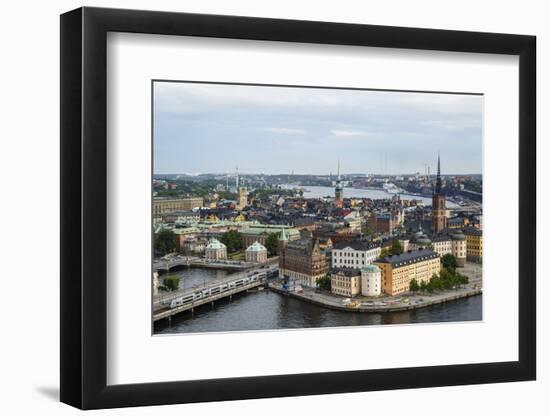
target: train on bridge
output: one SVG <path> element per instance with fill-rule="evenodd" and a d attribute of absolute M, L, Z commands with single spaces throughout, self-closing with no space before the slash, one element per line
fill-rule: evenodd
<path fill-rule="evenodd" d="M 264 281 L 268 275 L 268 271 L 256 271 L 244 277 L 228 282 L 224 282 L 216 286 L 213 286 L 192 292 L 173 299 L 170 302 L 170 309 L 173 309 L 189 303 L 196 302 L 213 296 L 258 282 Z"/>

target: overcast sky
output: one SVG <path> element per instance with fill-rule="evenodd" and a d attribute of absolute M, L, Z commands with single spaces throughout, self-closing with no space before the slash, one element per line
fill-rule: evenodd
<path fill-rule="evenodd" d="M 321 174 L 336 173 L 339 158 L 342 173 L 360 173 L 393 174 L 423 172 L 427 163 L 435 173 L 438 152 L 441 152 L 442 174 L 481 173 L 482 127 L 483 96 L 468 95 L 346 90 L 163 82 L 154 82 L 154 174 L 234 172 L 237 165 L 241 173 L 289 174 Z"/>

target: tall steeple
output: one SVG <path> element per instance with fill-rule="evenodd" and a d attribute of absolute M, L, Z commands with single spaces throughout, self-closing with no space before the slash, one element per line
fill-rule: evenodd
<path fill-rule="evenodd" d="M 343 203 L 344 195 L 343 186 L 340 174 L 340 159 L 338 159 L 338 165 L 337 174 L 338 174 L 335 186 L 335 206 L 339 208 L 343 207 Z"/>
<path fill-rule="evenodd" d="M 440 165 L 440 157 L 438 153 L 438 158 L 437 173 L 436 182 L 432 199 L 432 228 L 434 233 L 439 233 L 443 231 L 447 226 L 447 217 L 446 204 L 445 197 L 442 191 L 442 185 Z"/>
<path fill-rule="evenodd" d="M 440 162 L 440 155 L 438 154 L 437 173 L 436 181 L 435 192 L 436 194 L 440 194 L 441 193 L 442 183 L 441 179 Z"/>

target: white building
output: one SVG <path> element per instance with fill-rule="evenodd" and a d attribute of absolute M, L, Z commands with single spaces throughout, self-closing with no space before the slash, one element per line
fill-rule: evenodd
<path fill-rule="evenodd" d="M 445 255 L 450 254 L 456 258 L 458 267 L 463 267 L 466 260 L 466 239 L 464 235 L 460 230 L 452 231 L 448 234 L 445 233 L 432 236 L 430 240 L 421 230 L 415 234 L 407 247 L 412 250 L 417 250 L 423 248 L 433 247 L 433 250 L 442 257 Z"/>
<path fill-rule="evenodd" d="M 456 258 L 458 267 L 464 267 L 466 260 L 467 245 L 466 244 L 466 238 L 462 231 L 459 231 L 451 233 L 452 255 Z"/>
<path fill-rule="evenodd" d="M 375 265 L 367 265 L 361 269 L 361 294 L 365 296 L 378 296 L 382 293 L 381 282 L 381 271 L 379 267 Z"/>
<path fill-rule="evenodd" d="M 206 247 L 205 252 L 205 258 L 213 260 L 218 260 L 227 259 L 227 250 L 226 245 L 214 238 L 210 240 L 210 241 Z"/>
<path fill-rule="evenodd" d="M 449 235 L 440 235 L 432 237 L 433 250 L 438 253 L 441 257 L 447 254 L 452 254 L 452 243 L 451 239 Z M 419 249 L 418 247 L 414 249 Z"/>
<path fill-rule="evenodd" d="M 331 252 L 332 258 L 332 268 L 352 268 L 359 269 L 370 264 L 380 256 L 381 251 L 381 247 L 379 243 L 376 243 L 359 240 L 353 241 L 344 241 L 336 243 L 333 247 Z"/>
<path fill-rule="evenodd" d="M 158 294 L 158 287 L 159 283 L 158 281 L 159 275 L 157 271 L 153 272 L 153 296 L 159 295 Z"/>
<path fill-rule="evenodd" d="M 258 263 L 266 263 L 268 255 L 266 247 L 256 241 L 246 249 L 245 254 L 245 259 L 247 262 Z"/>
<path fill-rule="evenodd" d="M 361 232 L 362 224 L 361 215 L 356 211 L 352 211 L 352 212 L 345 216 L 344 219 L 345 224 L 354 232 Z"/>
<path fill-rule="evenodd" d="M 410 239 L 405 237 L 398 237 L 397 239 L 401 245 L 403 252 L 407 252 L 410 248 Z"/>
<path fill-rule="evenodd" d="M 346 268 L 336 268 L 331 273 L 331 293 L 346 297 L 355 297 L 361 293 L 361 274 L 358 269 Z"/>

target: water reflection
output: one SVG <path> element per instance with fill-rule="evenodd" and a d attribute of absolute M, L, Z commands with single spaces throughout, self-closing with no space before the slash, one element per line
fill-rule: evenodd
<path fill-rule="evenodd" d="M 216 300 L 214 307 L 206 305 L 196 309 L 194 314 L 187 312 L 174 317 L 170 326 L 166 320 L 155 323 L 155 333 L 164 334 L 175 333 L 220 332 L 243 330 L 289 329 L 304 328 L 352 326 L 363 325 L 400 324 L 482 320 L 482 295 L 416 310 L 392 313 L 374 314 L 346 313 L 327 309 L 266 290 L 234 296 L 232 300 Z"/>

